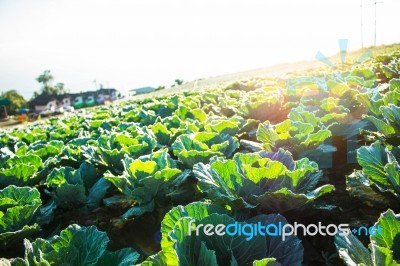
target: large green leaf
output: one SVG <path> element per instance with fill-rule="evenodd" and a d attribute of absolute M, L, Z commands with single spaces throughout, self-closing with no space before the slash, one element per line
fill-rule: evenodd
<path fill-rule="evenodd" d="M 354 235 L 350 233 L 350 234 L 346 236 L 342 236 L 336 235 L 334 241 L 335 244 L 340 256 L 345 262 L 348 265 L 363 265 L 367 266 L 369 265 L 373 265 L 370 252 Z"/>
<path fill-rule="evenodd" d="M 39 238 L 32 242 L 25 240 L 25 260 L 31 265 L 107 265 L 101 263 L 116 263 L 112 265 L 130 265 L 135 264 L 139 256 L 137 252 L 131 249 L 125 249 L 114 252 L 110 252 L 106 250 L 109 240 L 105 232 L 98 231 L 95 226 L 83 227 L 74 224 L 63 230 L 59 234 L 47 240 Z"/>
<path fill-rule="evenodd" d="M 48 176 L 46 182 L 51 189 L 47 192 L 54 200 L 57 206 L 68 209 L 82 207 L 86 205 L 91 208 L 97 207 L 100 203 L 110 185 L 107 181 L 102 178 L 98 179 L 97 177 L 96 168 L 91 164 L 83 162 L 77 170 L 71 167 L 62 167 L 53 169 Z"/>
<path fill-rule="evenodd" d="M 197 132 L 199 133 L 186 134 L 179 136 L 176 140 L 172 145 L 173 152 L 178 158 L 186 167 L 191 168 L 195 164 L 199 162 L 208 162 L 212 157 L 216 155 L 220 156 L 223 155 L 229 158 L 233 153 L 239 146 L 237 139 L 229 135 L 225 134 L 220 134 L 213 132 Z"/>
<path fill-rule="evenodd" d="M 358 163 L 362 166 L 362 170 L 366 177 L 371 183 L 375 183 L 380 189 L 382 191 L 389 191 L 397 195 L 400 195 L 400 167 L 396 157 L 392 152 L 397 152 L 398 148 L 394 147 L 386 146 L 380 142 L 376 142 L 366 147 L 362 147 L 357 150 L 357 159 Z"/>
<path fill-rule="evenodd" d="M 362 171 L 354 171 L 352 174 L 346 177 L 347 190 L 348 190 L 351 196 L 358 198 L 365 204 L 371 207 L 375 207 L 386 208 L 390 206 L 395 206 L 398 199 L 393 194 L 390 198 L 390 194 L 386 193 L 381 193 L 381 189 L 374 183 L 368 179 Z"/>
<path fill-rule="evenodd" d="M 275 125 L 271 125 L 269 121 L 259 124 L 256 135 L 258 140 L 262 142 L 263 146 L 266 151 L 277 151 L 280 147 L 288 150 L 297 157 L 301 154 L 308 151 L 312 151 L 324 143 L 325 140 L 332 136 L 331 131 L 327 128 L 333 124 L 326 126 L 324 125 L 322 120 L 311 112 L 303 110 L 304 109 L 294 110 L 293 108 L 290 114 L 290 119 L 287 119 L 280 123 Z"/>
<path fill-rule="evenodd" d="M 233 136 L 234 136 L 240 131 L 241 127 L 245 124 L 245 120 L 243 118 L 236 116 L 230 117 L 232 118 L 226 119 L 225 117 L 221 117 L 215 116 L 217 117 L 210 117 L 208 118 L 204 127 L 208 132 L 215 132 L 221 134 L 227 134 Z"/>
<path fill-rule="evenodd" d="M 140 254 L 133 249 L 131 248 L 124 248 L 119 250 L 111 252 L 111 251 L 106 250 L 103 255 L 98 261 L 96 265 L 102 266 L 100 265 L 126 266 L 130 266 L 137 262 L 139 260 Z"/>
<path fill-rule="evenodd" d="M 382 114 L 383 116 L 389 124 L 393 126 L 396 130 L 398 133 L 400 130 L 400 107 L 397 106 L 393 104 L 389 104 L 381 107 Z"/>
<path fill-rule="evenodd" d="M 379 115 L 381 113 L 379 109 L 382 104 L 382 99 L 376 99 L 369 94 L 367 93 L 361 93 L 356 96 L 357 101 L 361 102 L 371 113 L 375 115 Z"/>
<path fill-rule="evenodd" d="M 389 85 L 390 89 L 394 91 L 400 91 L 400 79 L 392 79 L 391 81 L 390 79 Z"/>
<path fill-rule="evenodd" d="M 41 230 L 39 225 L 35 223 L 36 224 L 30 225 L 26 225 L 21 228 L 21 229 L 14 231 L 7 231 L 9 232 L 0 233 L 0 246 L 2 249 L 6 249 L 9 247 L 13 246 L 14 242 L 15 243 L 21 244 L 24 239 L 34 236 L 40 232 Z"/>
<path fill-rule="evenodd" d="M 37 142 L 29 146 L 27 150 L 28 153 L 37 155 L 38 156 L 43 159 L 46 159 L 51 156 L 56 156 L 60 154 L 61 150 L 64 145 L 63 141 L 53 140 L 48 142 L 45 141 Z"/>
<path fill-rule="evenodd" d="M 385 147 L 379 142 L 376 142 L 369 146 L 362 147 L 357 150 L 357 159 L 358 163 L 362 166 L 364 172 L 370 180 L 378 184 L 383 187 L 387 188 L 390 185 L 387 179 L 386 173 L 383 169 L 388 161 L 387 159 L 387 155 L 385 151 Z"/>
<path fill-rule="evenodd" d="M 380 217 L 375 225 L 378 229 L 378 227 L 382 228 L 382 234 L 376 233 L 378 234 L 371 235 L 370 240 L 371 238 L 372 254 L 376 265 L 379 265 L 385 262 L 385 265 L 391 264 L 389 265 L 400 264 L 400 217 L 394 214 L 392 210 L 389 210 L 384 213 Z"/>
<path fill-rule="evenodd" d="M 294 193 L 286 188 L 271 192 L 266 192 L 260 196 L 254 196 L 254 200 L 257 202 L 260 202 L 260 208 L 268 210 L 278 212 L 300 209 L 304 206 L 312 204 L 316 198 L 320 197 L 328 193 L 331 193 L 334 189 L 334 185 L 324 185 L 306 194 L 302 193 Z"/>
<path fill-rule="evenodd" d="M 40 230 L 39 226 L 35 223 L 35 216 L 38 212 L 41 202 L 39 191 L 35 188 L 25 187 L 17 187 L 12 185 L 0 190 L 0 242 L 2 247 L 4 248 L 14 242 L 19 241 L 39 231 Z"/>
<path fill-rule="evenodd" d="M 400 220 L 399 216 L 394 214 L 392 210 L 389 210 L 383 213 L 375 224 L 375 232 L 370 235 L 370 246 L 371 252 L 363 246 L 363 245 L 355 236 L 350 233 L 349 235 L 335 235 L 335 244 L 342 259 L 349 265 L 369 265 L 376 266 L 385 265 L 392 266 L 400 264 Z"/>
<path fill-rule="evenodd" d="M 0 191 L 0 232 L 3 233 L 9 231 L 13 231 L 21 229 L 25 225 L 29 224 L 32 220 L 35 213 L 41 204 L 40 195 L 36 188 L 22 187 L 8 186 L 8 187 Z"/>
<path fill-rule="evenodd" d="M 391 136 L 395 134 L 396 133 L 396 129 L 393 126 L 389 125 L 380 119 L 377 118 L 373 116 L 363 116 L 363 118 L 373 123 L 378 130 L 378 131 L 382 132 L 385 136 Z"/>
<path fill-rule="evenodd" d="M 166 204 L 170 201 L 168 194 L 177 189 L 180 185 L 184 183 L 189 174 L 187 170 L 183 171 L 177 168 L 175 161 L 171 159 L 167 149 L 163 149 L 146 156 L 139 157 L 138 159 L 133 159 L 126 156 L 123 162 L 125 171 L 122 175 L 116 176 L 107 171 L 104 178 L 110 182 L 123 193 L 126 202 L 136 202 L 137 205 L 129 209 L 121 218 L 128 218 L 132 216 L 138 216 L 146 212 L 152 211 L 158 203 L 161 205 Z"/>
<path fill-rule="evenodd" d="M 15 156 L 9 159 L 5 163 L 5 167 L 0 169 L 0 187 L 5 187 L 9 185 L 25 186 L 26 185 L 33 185 L 39 182 L 40 180 L 37 176 L 38 171 L 43 165 L 41 158 L 39 156 L 32 154 L 27 155 Z"/>
<path fill-rule="evenodd" d="M 284 265 L 301 265 L 303 250 L 299 238 L 292 236 L 283 241 L 280 236 L 264 236 L 256 234 L 252 237 L 248 234 L 237 234 L 233 235 L 229 234 L 207 236 L 200 231 L 198 236 L 195 231 L 191 231 L 193 227 L 200 224 L 223 225 L 253 226 L 257 223 L 265 225 L 269 224 L 282 225 L 287 223 L 283 216 L 274 214 L 257 216 L 246 222 L 239 222 L 229 216 L 227 212 L 220 207 L 210 204 L 195 202 L 184 207 L 180 206 L 174 208 L 164 217 L 161 228 L 162 236 L 161 244 L 162 250 L 157 256 L 153 256 L 145 265 L 153 265 L 150 261 L 154 260 L 158 261 L 158 265 L 202 265 L 206 262 L 212 265 L 228 265 L 231 263 L 236 263 L 233 265 L 247 265 L 265 258 L 274 258 Z"/>
<path fill-rule="evenodd" d="M 318 182 L 322 179 L 322 172 L 318 170 L 318 166 L 314 163 L 305 158 L 298 161 L 294 162 L 290 154 L 281 150 L 275 153 L 270 153 L 262 152 L 250 154 L 246 154 L 236 153 L 232 161 L 220 157 L 216 157 L 211 160 L 209 164 L 198 163 L 193 168 L 194 175 L 199 181 L 197 185 L 200 191 L 206 193 L 209 198 L 217 204 L 226 205 L 236 209 L 261 207 L 263 209 L 271 211 L 284 212 L 293 209 L 298 209 L 307 205 L 312 205 L 315 199 L 333 191 L 334 187 L 332 185 L 328 185 L 317 187 Z M 292 170 L 289 170 L 286 165 L 290 166 Z"/>

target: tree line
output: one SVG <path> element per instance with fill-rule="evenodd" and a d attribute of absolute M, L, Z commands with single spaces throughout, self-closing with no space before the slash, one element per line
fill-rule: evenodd
<path fill-rule="evenodd" d="M 66 93 L 65 84 L 61 82 L 59 82 L 54 85 L 54 76 L 52 75 L 50 70 L 46 70 L 36 78 L 36 81 L 41 84 L 40 90 L 33 93 L 33 98 L 43 95 L 58 95 Z M 0 99 L 6 98 L 10 101 L 10 105 L 7 108 L 9 114 L 13 115 L 17 114 L 17 111 L 22 108 L 27 106 L 27 101 L 15 90 L 8 90 L 8 91 L 0 93 Z M 176 79 L 171 87 L 182 85 L 184 81 L 180 79 Z M 158 89 L 163 89 L 166 87 L 160 85 Z"/>
<path fill-rule="evenodd" d="M 41 84 L 40 90 L 33 93 L 33 98 L 43 95 L 55 95 L 64 94 L 66 91 L 64 83 L 59 82 L 53 85 L 54 78 L 50 70 L 46 70 L 36 78 L 36 81 Z M 7 108 L 9 114 L 13 115 L 17 114 L 18 110 L 27 106 L 27 102 L 22 95 L 21 95 L 15 90 L 8 90 L 8 91 L 0 93 L 0 99 L 7 98 L 10 102 Z"/>

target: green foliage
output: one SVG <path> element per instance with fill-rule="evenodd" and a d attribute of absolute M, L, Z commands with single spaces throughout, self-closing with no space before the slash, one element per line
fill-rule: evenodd
<path fill-rule="evenodd" d="M 0 245 L 2 249 L 31 235 L 37 233 L 40 229 L 37 223 L 36 224 L 34 219 L 42 203 L 40 199 L 39 191 L 35 188 L 23 187 L 17 187 L 12 185 L 0 190 Z"/>
<path fill-rule="evenodd" d="M 41 177 L 38 172 L 43 166 L 42 159 L 38 156 L 33 154 L 23 155 L 20 156 L 12 154 L 12 158 L 10 155 L 7 160 L 0 162 L 0 187 L 5 187 L 9 185 L 19 185 L 17 186 L 34 185 L 40 181 Z"/>
<path fill-rule="evenodd" d="M 174 85 L 178 85 L 178 86 L 183 84 L 184 81 L 181 79 L 177 79 L 173 82 L 175 82 Z"/>
<path fill-rule="evenodd" d="M 378 231 L 370 236 L 370 248 L 371 252 L 366 248 L 363 245 L 355 236 L 350 233 L 348 236 L 341 236 L 337 235 L 335 238 L 335 244 L 339 252 L 340 257 L 349 265 L 371 265 L 375 266 L 382 265 L 398 265 L 400 262 L 400 254 L 399 250 L 400 242 L 400 220 L 398 216 L 394 214 L 390 209 L 382 214 L 374 226 L 381 229 L 380 234 Z"/>
<path fill-rule="evenodd" d="M 306 237 L 307 247 L 317 252 L 307 253 L 303 260 L 303 249 L 298 238 L 293 236 L 283 242 L 280 238 L 258 235 L 248 241 L 245 234 L 233 236 L 189 236 L 188 223 L 232 224 L 288 223 L 280 213 L 284 213 L 290 222 L 317 218 L 324 224 L 341 221 L 348 222 L 352 225 L 368 221 L 391 206 L 397 213 L 400 206 L 399 127 L 400 107 L 399 52 L 363 61 L 364 53 L 354 64 L 341 64 L 337 70 L 316 69 L 301 77 L 298 72 L 289 74 L 289 79 L 255 78 L 201 91 L 193 90 L 178 94 L 141 99 L 117 101 L 111 105 L 95 107 L 6 130 L 0 130 L 0 199 L 1 255 L 22 254 L 22 239 L 26 237 L 25 258 L 1 259 L 0 263 L 16 265 L 130 265 L 144 261 L 142 265 L 290 265 L 339 264 L 331 249 L 332 238 Z M 398 265 L 398 217 L 388 210 L 378 221 L 389 233 L 382 238 L 371 236 L 370 251 L 351 235 L 336 240 L 340 254 L 349 265 Z M 38 94 L 61 93 L 64 89 L 62 82 L 53 86 L 51 71 L 46 71 L 36 79 L 44 86 Z M 333 195 L 333 184 L 343 184 L 348 169 L 358 169 L 347 177 L 347 191 L 340 189 Z M 343 162 L 347 143 L 347 157 L 357 153 L 358 166 Z M 334 168 L 320 171 L 326 166 L 315 162 L 331 157 Z M 161 225 L 161 250 L 156 238 Z M 98 231 L 96 227 L 106 230 L 112 242 L 104 232 Z M 359 198 L 351 202 L 349 195 Z M 389 49 L 398 51 L 398 45 Z M 360 217 L 354 218 L 354 209 Z M 76 224 L 97 226 L 81 227 Z M 356 150 L 355 145 L 365 145 Z M 331 156 L 325 154 L 337 152 Z"/>
<path fill-rule="evenodd" d="M 5 98 L 9 100 L 10 102 L 11 103 L 7 106 L 7 110 L 10 115 L 16 115 L 18 110 L 23 107 L 25 107 L 27 103 L 23 96 L 19 94 L 16 90 L 8 90 L 10 91 L 2 92 L 0 95 L 0 99 Z"/>
<path fill-rule="evenodd" d="M 48 193 L 54 200 L 57 206 L 67 209 L 70 209 L 82 207 L 86 205 L 92 208 L 97 207 L 104 196 L 110 184 L 102 178 L 98 179 L 97 176 L 95 167 L 91 164 L 83 162 L 77 170 L 71 167 L 54 168 L 47 177 L 46 182 L 51 189 Z"/>
<path fill-rule="evenodd" d="M 225 134 L 212 133 L 204 132 L 199 132 L 197 133 L 185 134 L 178 137 L 175 142 L 171 146 L 174 153 L 178 158 L 185 166 L 190 168 L 194 165 L 199 162 L 208 162 L 210 158 L 216 155 L 230 157 L 238 147 L 238 141 L 233 137 L 229 135 Z"/>
<path fill-rule="evenodd" d="M 54 79 L 53 75 L 52 75 L 50 70 L 45 70 L 42 74 L 37 77 L 36 80 L 38 83 L 42 84 L 42 89 L 38 92 L 34 92 L 34 97 L 36 97 L 40 95 L 59 95 L 65 93 L 64 84 L 65 83 L 57 83 L 54 87 L 52 83 Z"/>
<path fill-rule="evenodd" d="M 227 211 L 220 207 L 210 204 L 195 202 L 184 207 L 180 206 L 174 208 L 166 214 L 161 224 L 161 228 L 162 238 L 161 243 L 162 251 L 156 255 L 149 258 L 143 265 L 225 265 L 228 263 L 235 265 L 248 265 L 252 263 L 255 265 L 275 265 L 273 264 L 263 264 L 275 260 L 284 265 L 301 265 L 303 250 L 299 239 L 295 236 L 291 236 L 284 241 L 279 237 L 255 235 L 249 242 L 245 239 L 249 236 L 241 235 L 231 236 L 227 234 L 221 236 L 214 234 L 210 236 L 206 236 L 202 234 L 196 236 L 195 231 L 190 231 L 189 223 L 191 223 L 195 226 L 201 224 L 211 224 L 215 226 L 218 224 L 228 225 L 237 223 L 241 225 L 257 223 L 278 225 L 279 222 L 283 225 L 287 223 L 285 218 L 279 214 L 261 215 L 243 222 L 238 221 L 231 217 Z"/>
<path fill-rule="evenodd" d="M 61 231 L 60 235 L 57 235 L 47 240 L 39 238 L 32 242 L 25 240 L 25 260 L 28 265 L 114 265 L 125 266 L 135 264 L 139 258 L 139 254 L 134 249 L 123 249 L 112 252 L 106 250 L 109 239 L 105 232 L 98 231 L 95 226 L 85 227 L 81 227 L 78 225 L 74 224 Z"/>
<path fill-rule="evenodd" d="M 112 199 L 106 199 L 106 204 L 125 203 L 137 205 L 130 208 L 121 218 L 125 219 L 134 216 L 138 216 L 144 213 L 153 211 L 156 206 L 166 206 L 170 202 L 169 195 L 177 190 L 182 183 L 184 183 L 189 174 L 188 170 L 183 171 L 177 168 L 175 161 L 171 159 L 166 149 L 164 149 L 146 156 L 142 156 L 137 159 L 133 159 L 126 156 L 123 161 L 124 169 L 124 173 L 120 176 L 115 176 L 108 172 L 104 177 L 120 190 L 125 197 L 119 198 L 117 202 Z"/>
<path fill-rule="evenodd" d="M 373 206 L 375 205 L 387 207 L 393 204 L 400 204 L 400 168 L 399 164 L 400 154 L 400 149 L 380 142 L 376 142 L 368 146 L 359 148 L 357 151 L 357 160 L 362 168 L 361 172 L 357 170 L 347 177 L 347 183 L 350 194 L 361 199 L 367 204 Z"/>
<path fill-rule="evenodd" d="M 123 166 L 122 161 L 125 155 L 136 157 L 147 154 L 150 154 L 156 146 L 156 141 L 150 136 L 139 130 L 131 135 L 114 132 L 108 135 L 99 136 L 96 142 L 84 148 L 84 156 L 89 160 L 95 164 L 104 166 L 113 167 L 114 172 L 118 172 L 123 170 Z"/>
<path fill-rule="evenodd" d="M 273 126 L 269 121 L 259 124 L 257 132 L 257 139 L 263 143 L 263 148 L 267 151 L 277 151 L 278 148 L 283 148 L 288 150 L 293 153 L 295 157 L 299 157 L 303 153 L 317 149 L 322 144 L 332 135 L 329 126 L 325 126 L 323 120 L 312 113 L 308 111 L 299 111 L 292 110 L 290 114 L 290 118 Z"/>
<path fill-rule="evenodd" d="M 246 154 L 236 153 L 232 160 L 214 157 L 208 166 L 202 163 L 195 165 L 193 170 L 195 175 L 199 182 L 198 185 L 200 191 L 207 193 L 208 198 L 214 202 L 223 206 L 227 205 L 234 209 L 249 208 L 260 208 L 264 210 L 282 213 L 291 210 L 304 208 L 305 206 L 310 205 L 319 197 L 330 192 L 335 188 L 331 185 L 317 186 L 322 177 L 322 172 L 318 170 L 317 164 L 305 158 L 298 161 L 293 161 L 291 154 L 280 149 L 277 153 L 258 152 L 260 153 Z"/>

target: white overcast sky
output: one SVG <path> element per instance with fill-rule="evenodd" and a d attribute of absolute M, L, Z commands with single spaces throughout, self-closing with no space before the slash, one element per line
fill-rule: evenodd
<path fill-rule="evenodd" d="M 94 81 L 125 91 L 132 88 L 146 86 L 171 85 L 176 78 L 190 80 L 268 66 L 278 63 L 307 59 L 313 59 L 318 50 L 328 55 L 338 52 L 337 39 L 344 38 L 349 40 L 349 51 L 361 47 L 360 10 L 360 0 L 223 0 L 34 0 L 0 0 L 0 91 L 16 89 L 29 99 L 40 86 L 34 79 L 45 70 L 50 69 L 57 82 L 63 82 L 71 92 L 95 89 Z M 399 0 L 384 0 L 377 7 L 377 44 L 400 42 Z M 364 9 L 364 45 L 372 45 L 374 32 L 374 5 L 366 5 Z M 364 4 L 371 3 L 375 0 L 363 0 Z"/>

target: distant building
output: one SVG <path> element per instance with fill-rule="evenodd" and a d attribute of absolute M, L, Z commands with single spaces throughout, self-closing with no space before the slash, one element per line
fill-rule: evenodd
<path fill-rule="evenodd" d="M 152 92 L 156 90 L 156 88 L 152 87 L 143 87 L 139 88 L 136 88 L 129 91 L 132 92 L 134 94 L 139 94 L 148 93 Z"/>
<path fill-rule="evenodd" d="M 103 104 L 108 101 L 113 101 L 117 99 L 117 92 L 115 89 L 111 88 L 102 88 L 97 91 L 97 95 L 96 100 L 97 104 Z"/>
<path fill-rule="evenodd" d="M 69 96 L 65 95 L 40 95 L 35 98 L 29 102 L 29 108 L 37 112 L 39 112 L 45 110 L 53 110 L 59 106 L 63 106 L 64 104 L 68 104 L 68 100 L 66 99 L 69 99 L 69 105 L 71 104 Z"/>
<path fill-rule="evenodd" d="M 65 95 L 61 101 L 60 104 L 63 106 L 61 107 L 66 107 L 71 106 L 72 101 L 72 97 L 69 95 Z"/>
<path fill-rule="evenodd" d="M 64 107 L 74 106 L 75 108 L 79 108 L 87 106 L 92 106 L 96 104 L 104 104 L 105 101 L 113 101 L 117 99 L 117 89 L 109 88 L 105 89 L 103 88 L 96 91 L 90 91 L 78 93 L 70 93 L 59 95 L 41 95 L 36 97 L 29 102 L 29 108 L 36 112 L 40 112 L 44 110 L 52 110 L 56 109 L 60 107 Z"/>

